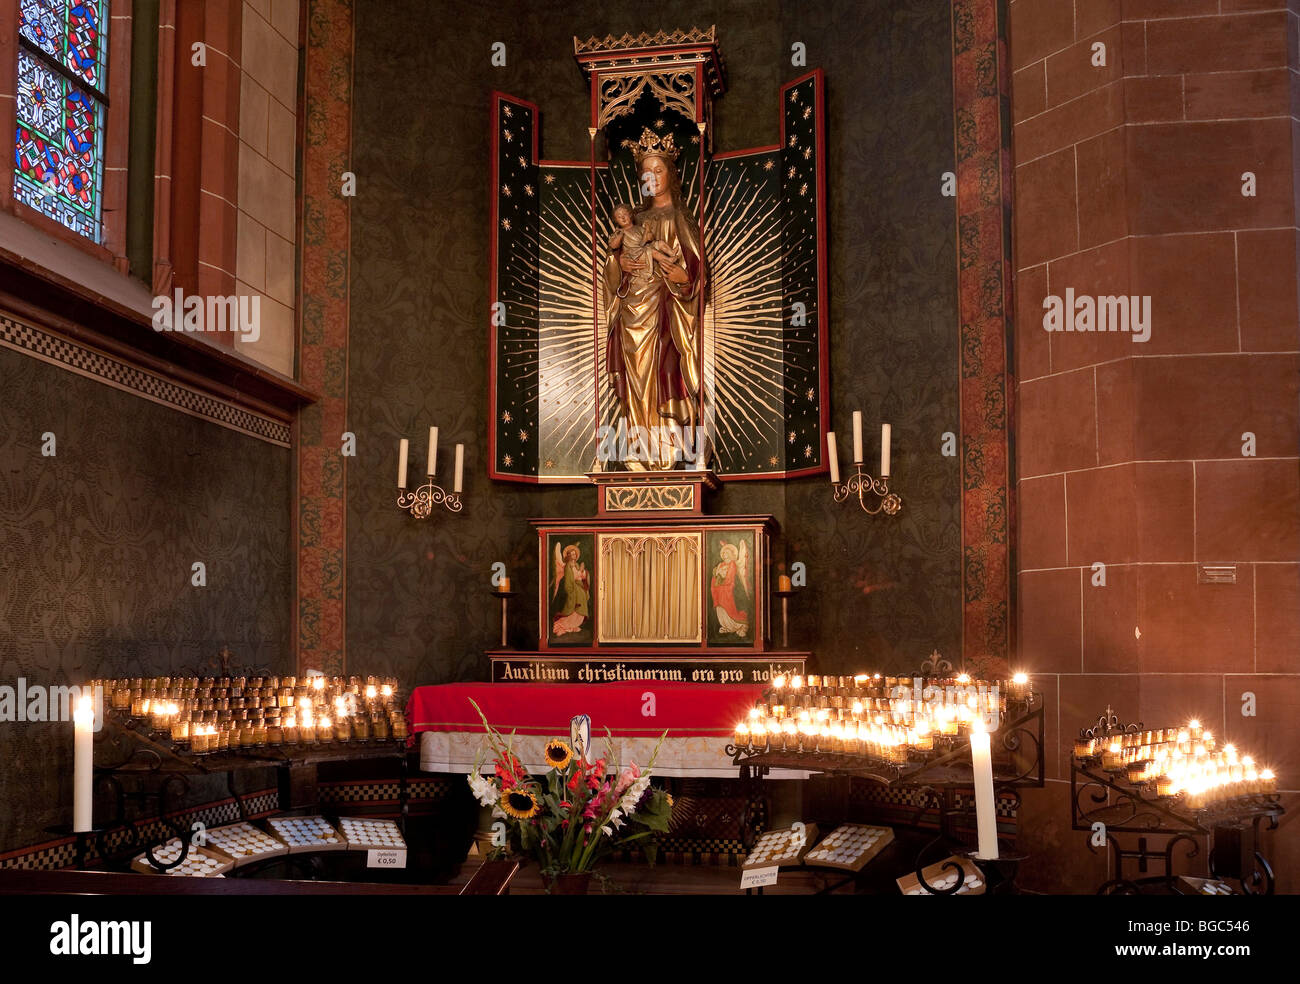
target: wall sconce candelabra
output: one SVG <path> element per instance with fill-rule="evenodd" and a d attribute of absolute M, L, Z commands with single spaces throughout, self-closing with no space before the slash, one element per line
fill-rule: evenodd
<path fill-rule="evenodd" d="M 399 444 L 398 489 L 397 503 L 400 508 L 409 512 L 417 519 L 427 519 L 438 505 L 453 513 L 461 513 L 463 506 L 461 500 L 463 473 L 464 444 L 456 444 L 454 479 L 452 491 L 448 492 L 433 481 L 436 469 L 438 438 L 438 427 L 431 427 L 429 434 L 427 483 L 413 490 L 407 490 L 409 443 L 404 437 Z"/>
<path fill-rule="evenodd" d="M 889 489 L 891 449 L 891 425 L 886 423 L 881 426 L 881 453 L 879 478 L 873 476 L 863 470 L 862 413 L 856 410 L 853 414 L 853 459 L 856 473 L 844 483 L 840 482 L 836 437 L 833 431 L 828 432 L 826 437 L 828 458 L 833 495 L 836 502 L 843 502 L 855 495 L 861 508 L 870 515 L 875 515 L 883 511 L 886 515 L 893 515 L 899 512 L 902 506 L 901 496 Z M 869 505 L 869 496 L 874 505 Z"/>

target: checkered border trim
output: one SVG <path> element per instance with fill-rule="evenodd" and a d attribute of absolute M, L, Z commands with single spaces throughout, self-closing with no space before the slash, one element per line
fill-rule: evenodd
<path fill-rule="evenodd" d="M 901 807 L 914 809 L 918 804 L 921 793 L 920 789 L 905 787 L 883 787 L 873 783 L 853 783 L 850 795 L 851 800 L 858 802 Z M 999 819 L 1015 821 L 1017 815 L 1016 801 L 1013 797 L 998 795 L 995 800 L 995 807 Z M 969 808 L 973 802 L 973 791 L 960 790 L 954 792 L 954 804 L 957 809 Z"/>
<path fill-rule="evenodd" d="M 322 805 L 371 802 L 384 803 L 397 803 L 400 797 L 400 783 L 396 781 L 356 782 L 319 783 L 318 794 Z M 448 779 L 415 779 L 408 781 L 408 800 L 412 803 L 437 801 L 446 797 L 451 789 Z"/>
<path fill-rule="evenodd" d="M 399 800 L 400 786 L 398 782 L 345 781 L 334 783 L 321 783 L 318 788 L 321 807 L 363 803 L 394 804 Z M 0 860 L 0 868 L 14 868 L 34 870 L 52 870 L 67 867 L 75 863 L 75 839 L 69 838 L 20 850 Z M 185 827 L 199 820 L 209 827 L 235 822 L 240 819 L 238 807 L 232 798 L 173 813 Z M 443 800 L 451 791 L 450 780 L 434 778 L 408 780 L 409 803 L 413 806 Z M 267 790 L 243 796 L 247 816 L 254 819 L 279 812 L 279 799 L 276 790 Z M 167 831 L 158 820 L 148 820 L 137 823 L 138 836 L 146 840 L 160 840 Z M 105 836 L 105 844 L 109 851 L 116 852 L 124 847 L 128 839 L 125 831 L 116 831 Z M 98 851 L 92 843 L 87 854 L 87 861 L 99 860 Z"/>
<path fill-rule="evenodd" d="M 0 860 L 0 868 L 12 868 L 32 870 L 54 870 L 70 866 L 75 863 L 75 839 L 68 838 L 14 853 Z M 186 828 L 197 820 L 209 827 L 235 822 L 240 819 L 238 807 L 233 799 L 226 799 L 169 815 Z M 257 818 L 279 812 L 279 793 L 273 789 L 242 796 L 249 818 Z M 157 819 L 137 822 L 136 827 L 140 839 L 147 843 L 154 843 L 171 834 Z M 126 830 L 117 830 L 105 836 L 105 844 L 109 851 L 115 853 L 126 846 L 128 838 Z M 99 860 L 99 852 L 92 841 L 87 852 L 87 862 Z"/>
<path fill-rule="evenodd" d="M 163 405 L 282 447 L 290 447 L 291 431 L 288 423 L 246 409 L 56 334 L 0 313 L 0 345 Z"/>

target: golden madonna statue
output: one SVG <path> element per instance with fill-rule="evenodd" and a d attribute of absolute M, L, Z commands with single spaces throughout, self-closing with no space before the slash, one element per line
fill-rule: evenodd
<path fill-rule="evenodd" d="M 619 415 L 626 428 L 628 450 L 623 460 L 629 471 L 672 469 L 678 456 L 693 447 L 699 395 L 699 299 L 704 277 L 698 226 L 683 199 L 676 161 L 679 154 L 671 133 L 663 137 L 646 128 L 639 141 L 623 141 L 633 152 L 644 200 L 634 208 L 624 203 L 615 208 L 616 231 L 612 234 L 602 277 L 607 332 L 606 365 L 619 405 Z"/>

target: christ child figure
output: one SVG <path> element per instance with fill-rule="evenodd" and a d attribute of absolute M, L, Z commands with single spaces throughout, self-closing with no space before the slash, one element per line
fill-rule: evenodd
<path fill-rule="evenodd" d="M 614 207 L 613 216 L 617 228 L 608 238 L 608 248 L 617 263 L 625 255 L 639 260 L 644 251 L 644 232 L 634 224 L 632 207 L 625 203 L 620 203 Z M 631 274 L 623 271 L 617 292 L 618 297 L 622 298 L 627 295 Z"/>
<path fill-rule="evenodd" d="M 660 272 L 652 262 L 652 258 L 668 264 L 675 264 L 681 257 L 680 246 L 674 249 L 664 240 L 647 241 L 644 229 L 636 224 L 631 206 L 620 202 L 614 209 L 613 216 L 617 228 L 607 241 L 609 250 L 617 262 L 624 256 L 641 265 L 641 270 L 634 274 L 623 271 L 617 293 L 620 298 L 625 297 L 632 277 L 636 277 L 641 284 L 647 283 Z"/>

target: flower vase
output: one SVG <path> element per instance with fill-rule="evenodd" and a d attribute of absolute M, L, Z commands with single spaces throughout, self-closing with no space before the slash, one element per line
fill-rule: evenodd
<path fill-rule="evenodd" d="M 566 873 L 560 873 L 545 879 L 545 885 L 549 894 L 558 895 L 585 895 L 589 893 L 589 887 L 591 879 L 591 871 L 586 872 Z"/>

